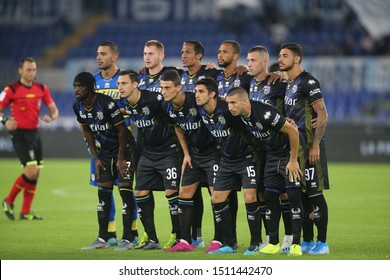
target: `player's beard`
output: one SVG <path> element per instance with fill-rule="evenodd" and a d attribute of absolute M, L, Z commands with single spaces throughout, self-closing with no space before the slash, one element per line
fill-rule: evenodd
<path fill-rule="evenodd" d="M 231 61 L 223 61 L 223 59 L 221 63 L 218 63 L 219 66 L 225 68 L 231 64 L 233 62 Z"/>

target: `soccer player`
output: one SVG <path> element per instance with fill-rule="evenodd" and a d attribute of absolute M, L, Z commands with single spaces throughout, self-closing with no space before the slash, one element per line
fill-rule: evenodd
<path fill-rule="evenodd" d="M 293 238 L 291 248 L 289 248 L 289 256 L 296 256 L 302 255 L 300 244 L 303 216 L 303 208 L 301 194 L 301 187 L 300 178 L 303 173 L 300 169 L 298 162 L 299 138 L 298 129 L 287 121 L 284 117 L 275 107 L 264 102 L 251 101 L 246 90 L 240 87 L 231 89 L 226 98 L 229 109 L 233 116 L 240 116 L 245 126 L 266 149 L 266 161 L 264 172 L 265 199 L 267 211 L 267 220 L 269 236 L 269 244 L 261 248 L 259 252 L 269 254 L 276 254 L 280 252 L 279 237 L 279 221 L 280 215 L 279 194 L 282 189 L 286 189 L 289 197 L 292 216 L 291 225 Z"/>
<path fill-rule="evenodd" d="M 186 165 L 184 170 L 182 170 L 182 180 L 179 195 L 179 217 L 181 237 L 180 241 L 165 251 L 170 252 L 193 251 L 194 247 L 191 236 L 191 225 L 193 220 L 194 206 L 193 198 L 196 191 L 199 187 L 200 182 L 204 176 L 207 176 L 208 185 L 212 192 L 214 178 L 214 174 L 218 168 L 220 157 L 220 151 L 218 143 L 205 126 L 198 112 L 198 107 L 195 100 L 195 94 L 191 92 L 185 93 L 181 91 L 181 78 L 177 71 L 173 70 L 167 70 L 161 77 L 161 82 L 162 94 L 164 97 L 164 109 L 167 114 L 173 121 L 178 126 L 184 131 L 185 137 L 188 143 L 191 159 L 191 165 Z"/>
<path fill-rule="evenodd" d="M 211 133 L 218 141 L 221 147 L 221 159 L 214 183 L 214 190 L 212 194 L 212 202 L 215 215 L 216 224 L 222 235 L 223 243 L 221 247 L 216 250 L 208 252 L 208 254 L 224 254 L 236 252 L 235 246 L 235 242 L 232 230 L 232 217 L 228 200 L 229 193 L 233 190 L 240 190 L 242 185 L 243 190 L 248 222 L 251 237 L 250 244 L 244 255 L 249 255 L 259 250 L 260 224 L 260 219 L 259 206 L 256 194 L 257 190 L 258 170 L 257 161 L 253 153 L 254 148 L 250 148 L 254 143 L 253 136 L 243 126 L 240 119 L 232 116 L 228 109 L 227 103 L 218 97 L 218 86 L 215 80 L 211 78 L 204 78 L 196 82 L 196 104 L 201 107 L 199 111 L 203 121 Z"/>
<path fill-rule="evenodd" d="M 183 92 L 195 92 L 195 82 L 205 77 L 211 77 L 216 79 L 221 70 L 209 67 L 211 65 L 202 65 L 201 59 L 202 60 L 204 53 L 204 49 L 203 44 L 199 41 L 193 40 L 189 40 L 184 42 L 181 50 L 182 66 L 187 69 L 181 73 L 181 83 Z M 195 247 L 204 247 L 204 241 L 202 237 L 202 226 L 203 208 L 204 210 L 201 188 L 198 188 L 194 196 L 194 222 L 192 230 L 192 241 Z M 208 184 L 201 182 L 201 186 L 208 186 Z"/>
<path fill-rule="evenodd" d="M 303 199 L 305 210 L 305 215 L 303 227 L 303 233 L 302 252 L 314 255 L 329 253 L 329 248 L 327 243 L 328 209 L 323 190 L 329 188 L 329 183 L 325 147 L 325 143 L 323 137 L 325 132 L 328 116 L 321 90 L 320 85 L 315 77 L 302 69 L 301 64 L 303 56 L 303 49 L 299 44 L 293 43 L 282 44 L 279 54 L 279 67 L 281 71 L 286 71 L 289 78 L 284 100 L 286 116 L 294 120 L 299 130 L 301 137 L 302 146 L 307 155 L 307 160 L 305 169 L 306 189 L 303 195 Z M 308 215 L 313 211 L 314 223 L 316 225 L 318 233 L 317 242 L 314 243 L 313 223 Z M 315 128 L 312 127 L 312 119 L 317 118 Z"/>
<path fill-rule="evenodd" d="M 269 61 L 269 54 L 267 49 L 262 46 L 258 45 L 249 49 L 247 53 L 248 73 L 253 77 L 250 84 L 249 97 L 252 100 L 259 101 L 270 104 L 277 108 L 282 114 L 284 111 L 284 94 L 286 89 L 287 83 L 284 82 L 270 83 L 271 78 L 267 69 Z M 289 253 L 290 247 L 292 243 L 291 215 L 288 197 L 284 188 L 281 188 L 280 199 L 281 214 L 283 219 L 285 234 L 281 247 L 281 253 Z M 261 210 L 261 214 L 265 227 L 267 236 L 263 245 L 266 245 L 269 240 L 268 227 L 265 219 L 266 214 L 264 192 L 264 183 L 262 179 L 258 190 L 258 194 Z M 262 143 L 259 143 L 260 151 L 263 159 L 266 159 L 267 150 Z M 264 174 L 265 160 L 261 162 L 261 171 L 260 178 Z M 278 71 L 278 69 L 272 71 Z"/>
<path fill-rule="evenodd" d="M 73 109 L 78 121 L 82 126 L 83 134 L 87 142 L 95 164 L 96 176 L 99 185 L 98 190 L 98 195 L 99 201 L 97 209 L 99 228 L 98 238 L 91 244 L 81 249 L 86 250 L 106 248 L 112 246 L 108 241 L 112 235 L 108 232 L 109 215 L 111 207 L 113 186 L 117 180 L 118 187 L 123 203 L 122 213 L 123 223 L 123 234 L 122 241 L 115 250 L 127 250 L 133 248 L 131 242 L 134 238 L 131 228 L 131 223 L 134 212 L 135 205 L 132 193 L 133 175 L 133 156 L 130 151 L 134 149 L 135 142 L 134 138 L 128 130 L 124 122 L 124 119 L 117 104 L 111 97 L 101 94 L 95 93 L 95 78 L 88 72 L 81 72 L 74 79 L 73 85 L 75 90 L 76 101 L 73 105 Z M 96 139 L 100 145 L 99 151 L 96 146 Z"/>
<path fill-rule="evenodd" d="M 109 96 L 118 102 L 119 102 L 120 96 L 116 83 L 119 75 L 120 70 L 116 63 L 118 61 L 120 52 L 116 43 L 111 41 L 106 41 L 99 44 L 96 54 L 97 63 L 100 71 L 94 74 L 94 77 L 96 81 L 96 92 L 102 94 Z M 112 193 L 112 200 L 109 218 L 109 231 L 111 236 L 108 241 L 111 246 L 117 246 L 115 216 L 116 210 L 114 196 Z M 137 217 L 137 209 L 136 207 L 133 217 L 132 228 L 134 239 L 131 241 L 133 246 L 137 246 L 138 242 Z M 91 155 L 90 174 L 90 185 L 98 187 L 98 183 L 96 179 L 96 175 L 95 164 Z M 130 119 L 125 114 L 124 116 L 126 125 L 131 129 Z M 97 143 L 98 147 L 99 143 Z"/>
<path fill-rule="evenodd" d="M 42 117 L 43 121 L 49 123 L 55 120 L 59 116 L 59 112 L 47 86 L 35 81 L 37 70 L 37 66 L 35 60 L 29 56 L 20 60 L 18 71 L 20 76 L 19 80 L 7 86 L 0 94 L 0 121 L 7 129 L 10 132 L 15 152 L 24 168 L 24 172 L 18 176 L 10 191 L 9 195 L 3 200 L 2 205 L 6 215 L 9 219 L 14 220 L 14 202 L 18 194 L 23 190 L 23 202 L 20 217 L 21 220 L 42 220 L 43 218 L 33 213 L 31 210 L 32 203 L 35 195 L 37 183 L 40 173 L 40 169 L 43 165 L 42 144 L 38 130 L 39 124 L 39 117 L 42 101 L 48 109 L 49 114 Z M 3 115 L 3 112 L 9 105 L 12 109 L 12 118 Z"/>
<path fill-rule="evenodd" d="M 155 228 L 154 217 L 154 203 L 150 198 L 150 191 L 155 189 L 156 184 L 163 180 L 166 196 L 169 203 L 171 220 L 173 224 L 174 234 L 180 239 L 180 230 L 178 214 L 178 198 L 182 164 L 180 160 L 182 155 L 177 138 L 169 123 L 169 119 L 164 115 L 162 106 L 163 98 L 161 94 L 157 94 L 145 90 L 141 91 L 138 89 L 139 83 L 139 74 L 132 70 L 121 71 L 118 80 L 118 88 L 122 97 L 126 99 L 126 105 L 125 109 L 138 129 L 138 133 L 142 136 L 143 147 L 137 167 L 137 172 L 135 192 L 140 214 L 140 218 L 148 238 L 147 242 L 141 246 L 136 248 L 143 250 L 150 250 L 161 249 Z M 189 156 L 187 152 L 184 156 Z"/>
<path fill-rule="evenodd" d="M 239 67 L 243 67 L 236 64 L 239 58 L 241 48 L 239 43 L 235 41 L 231 40 L 227 40 L 222 42 L 219 48 L 218 53 L 218 65 L 224 69 L 220 72 L 216 79 L 218 86 L 218 94 L 220 98 L 225 98 L 227 93 L 231 88 L 238 87 L 242 87 L 249 91 L 251 77 L 245 72 L 238 76 L 237 69 Z"/>
<path fill-rule="evenodd" d="M 217 60 L 218 60 L 218 65 L 224 69 L 217 75 L 216 80 L 218 84 L 218 96 L 223 99 L 225 98 L 228 91 L 234 87 L 241 86 L 249 90 L 250 76 L 246 73 L 247 69 L 243 66 L 238 66 L 237 62 L 239 58 L 240 50 L 240 46 L 238 42 L 232 40 L 228 40 L 222 42 L 219 48 Z M 236 224 L 238 208 L 238 199 L 236 191 L 230 191 L 228 199 L 232 217 L 233 234 L 236 245 L 237 243 Z M 212 250 L 213 250 L 220 245 L 219 236 L 215 235 L 210 245 Z M 217 230 L 215 233 L 218 234 Z"/>

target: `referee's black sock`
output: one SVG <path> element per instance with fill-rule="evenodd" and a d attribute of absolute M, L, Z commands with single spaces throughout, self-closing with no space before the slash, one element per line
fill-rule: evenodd
<path fill-rule="evenodd" d="M 202 237 L 202 220 L 204 211 L 203 196 L 202 198 L 201 186 L 199 186 L 195 192 L 193 199 L 194 207 L 192 227 L 192 237 L 195 241 L 198 237 Z"/>
<path fill-rule="evenodd" d="M 98 198 L 99 200 L 97 208 L 97 212 L 99 228 L 99 237 L 105 240 L 107 242 L 109 238 L 108 229 L 109 218 L 109 214 L 111 207 L 111 200 L 112 190 L 107 188 L 98 187 Z"/>
<path fill-rule="evenodd" d="M 235 245 L 237 242 L 237 220 L 238 206 L 238 202 L 237 191 L 233 191 L 233 189 L 229 194 L 228 198 L 228 202 L 230 209 L 231 216 L 232 222 L 231 222 L 233 238 Z"/>
<path fill-rule="evenodd" d="M 181 238 L 180 231 L 180 225 L 179 221 L 178 208 L 179 193 L 177 190 L 176 192 L 172 194 L 165 197 L 168 199 L 171 220 L 173 232 L 171 233 L 176 233 L 176 239 L 180 239 Z"/>
<path fill-rule="evenodd" d="M 311 203 L 312 201 L 313 209 L 313 214 L 314 222 L 317 228 L 318 234 L 317 240 L 322 242 L 326 242 L 327 235 L 328 215 L 328 209 L 326 201 L 324 196 L 322 193 L 319 195 L 313 196 L 309 196 Z"/>
<path fill-rule="evenodd" d="M 293 239 L 292 244 L 301 244 L 301 237 L 302 227 L 304 215 L 304 210 L 302 202 L 301 190 L 300 186 L 290 185 L 291 186 L 286 186 L 286 188 L 290 203 L 291 217 L 291 223 Z"/>
<path fill-rule="evenodd" d="M 232 232 L 232 216 L 230 211 L 230 207 L 227 201 L 222 202 L 218 203 L 213 203 L 213 207 L 215 214 L 215 218 L 216 224 L 222 236 L 223 241 L 222 243 L 229 246 L 233 247 L 235 243 Z"/>
<path fill-rule="evenodd" d="M 180 226 L 181 238 L 185 240 L 190 244 L 192 244 L 191 235 L 191 221 L 193 220 L 194 216 L 194 201 L 191 199 L 183 198 L 179 198 L 178 204 L 179 210 L 179 218 Z"/>
<path fill-rule="evenodd" d="M 250 245 L 255 245 L 257 246 L 260 242 L 260 225 L 261 221 L 260 214 L 260 210 L 258 201 L 257 201 L 249 203 L 245 203 L 247 215 L 247 219 L 250 231 L 251 238 L 250 243 Z"/>
<path fill-rule="evenodd" d="M 289 200 L 287 199 L 281 199 L 280 202 L 281 213 L 283 221 L 285 233 L 285 235 L 292 235 L 291 222 L 291 214 Z"/>
<path fill-rule="evenodd" d="M 145 196 L 140 196 L 136 197 L 137 205 L 138 203 L 139 212 L 139 216 L 144 227 L 145 231 L 148 235 L 149 239 L 154 241 L 157 243 L 159 242 L 157 237 L 154 220 L 154 208 L 153 210 L 154 203 L 151 199 L 150 195 L 149 194 Z"/>
<path fill-rule="evenodd" d="M 264 194 L 265 194 L 267 213 L 266 217 L 269 236 L 269 243 L 275 245 L 279 243 L 279 231 L 280 213 L 281 211 L 279 201 L 279 191 L 275 189 L 266 189 Z"/>
<path fill-rule="evenodd" d="M 122 239 L 125 239 L 131 242 L 134 238 L 132 230 L 132 225 L 133 221 L 135 204 L 134 202 L 132 189 L 128 187 L 119 187 L 119 192 L 121 196 L 123 204 L 122 205 L 122 215 L 123 231 L 123 235 Z"/>
<path fill-rule="evenodd" d="M 310 219 L 310 215 L 313 211 L 313 207 L 311 202 L 309 198 L 306 193 L 302 193 L 302 200 L 304 208 L 304 217 L 302 231 L 303 229 L 303 241 L 308 242 L 310 242 L 314 240 L 314 223 L 312 219 Z"/>

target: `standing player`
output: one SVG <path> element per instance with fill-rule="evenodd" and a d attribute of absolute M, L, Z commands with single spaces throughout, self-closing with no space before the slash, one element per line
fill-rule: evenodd
<path fill-rule="evenodd" d="M 303 54 L 303 48 L 298 44 L 292 43 L 288 43 L 281 46 L 279 57 L 279 67 L 281 71 L 286 71 L 289 78 L 285 96 L 285 110 L 286 116 L 294 120 L 299 130 L 301 137 L 302 146 L 307 155 L 307 160 L 305 170 L 306 186 L 306 190 L 303 195 L 303 199 L 305 210 L 305 216 L 303 228 L 303 233 L 302 252 L 314 255 L 329 253 L 329 248 L 327 243 L 328 209 L 323 190 L 329 188 L 327 162 L 325 150 L 324 135 L 328 116 L 323 97 L 321 91 L 319 82 L 309 73 L 303 70 L 301 66 Z M 314 243 L 313 225 L 308 215 L 313 211 L 314 222 L 318 231 L 317 244 Z M 316 128 L 312 128 L 312 120 L 317 117 Z"/>
<path fill-rule="evenodd" d="M 262 46 L 258 45 L 249 49 L 247 55 L 247 59 L 249 74 L 253 77 L 250 84 L 249 97 L 251 100 L 260 101 L 272 105 L 277 108 L 280 112 L 284 113 L 284 94 L 286 89 L 287 83 L 284 82 L 270 83 L 270 77 L 267 68 L 269 61 L 269 54 L 267 49 Z M 290 207 L 287 195 L 283 187 L 280 194 L 280 206 L 284 224 L 285 234 L 281 248 L 281 253 L 289 253 L 290 247 L 293 239 L 291 225 L 291 218 Z M 264 184 L 261 184 L 258 190 L 261 210 L 263 221 L 265 221 L 265 211 L 266 213 L 264 198 Z M 266 159 L 267 151 L 263 144 L 259 144 L 261 155 L 262 153 L 262 158 Z M 261 162 L 261 174 L 264 174 L 265 160 Z M 267 224 L 265 223 L 267 238 L 269 239 Z M 266 246 L 267 240 L 264 243 Z"/>
<path fill-rule="evenodd" d="M 291 249 L 289 247 L 289 256 L 296 256 L 302 255 L 300 243 L 303 215 L 303 210 L 300 179 L 303 174 L 299 167 L 298 161 L 299 139 L 298 129 L 287 121 L 279 111 L 274 107 L 262 102 L 250 101 L 247 90 L 240 88 L 234 88 L 227 94 L 226 101 L 233 116 L 240 116 L 242 121 L 247 129 L 265 146 L 267 157 L 264 172 L 265 199 L 267 210 L 267 221 L 269 233 L 269 244 L 259 250 L 261 253 L 272 254 L 276 254 L 280 252 L 279 237 L 279 221 L 280 215 L 279 194 L 282 189 L 286 189 L 290 200 L 291 213 L 293 213 L 291 223 L 293 237 Z"/>
<path fill-rule="evenodd" d="M 167 70 L 161 77 L 161 83 L 162 93 L 166 102 L 164 103 L 165 111 L 174 122 L 178 126 L 185 132 L 185 136 L 188 143 L 192 166 L 186 165 L 184 170 L 182 170 L 182 182 L 179 193 L 179 218 L 181 233 L 181 240 L 174 246 L 166 250 L 169 252 L 192 251 L 194 247 L 191 236 L 191 227 L 193 219 L 194 207 L 193 197 L 203 176 L 207 176 L 208 185 L 212 192 L 214 178 L 214 174 L 218 168 L 220 157 L 220 151 L 219 146 L 216 140 L 210 133 L 203 123 L 199 114 L 195 99 L 195 94 L 191 92 L 185 93 L 181 91 L 180 76 L 176 70 Z"/>
<path fill-rule="evenodd" d="M 38 130 L 39 124 L 39 115 L 42 101 L 47 107 L 50 115 L 44 115 L 42 120 L 49 123 L 58 118 L 59 113 L 55 103 L 52 98 L 49 90 L 46 85 L 35 82 L 37 68 L 35 60 L 29 56 L 20 61 L 18 71 L 21 79 L 9 85 L 0 93 L 0 120 L 10 132 L 15 152 L 24 168 L 24 172 L 16 180 L 12 187 L 8 196 L 3 200 L 2 205 L 6 215 L 9 219 L 14 220 L 14 202 L 19 192 L 23 190 L 23 202 L 20 217 L 21 220 L 42 220 L 43 218 L 35 214 L 31 211 L 31 207 L 35 194 L 37 182 L 40 174 L 40 169 L 43 165 L 42 144 Z M 11 106 L 12 118 L 3 115 L 3 112 L 7 106 Z"/>
<path fill-rule="evenodd" d="M 101 43 L 98 47 L 96 57 L 98 66 L 101 71 L 94 74 L 94 77 L 96 81 L 96 92 L 109 96 L 115 100 L 119 101 L 120 95 L 116 85 L 120 70 L 116 64 L 116 63 L 119 58 L 119 49 L 115 42 L 109 41 Z M 109 231 L 111 235 L 110 239 L 108 241 L 112 247 L 117 244 L 116 235 L 115 215 L 116 211 L 114 196 L 112 193 L 112 200 L 109 221 Z M 137 209 L 135 209 L 132 224 L 132 228 L 134 239 L 131 241 L 133 246 L 137 246 L 138 242 L 137 219 Z M 96 177 L 95 164 L 91 156 L 91 164 L 90 168 L 91 172 L 90 181 L 90 185 L 95 186 L 99 186 Z M 125 122 L 129 129 L 130 127 L 130 119 L 125 115 Z"/>
<path fill-rule="evenodd" d="M 121 71 L 118 80 L 118 86 L 121 96 L 126 99 L 126 110 L 137 127 L 143 142 L 143 147 L 137 167 L 136 190 L 136 197 L 143 226 L 148 237 L 148 241 L 138 249 L 147 250 L 161 249 L 155 228 L 154 217 L 154 203 L 150 198 L 150 191 L 155 189 L 156 184 L 163 180 L 166 196 L 169 203 L 171 220 L 173 224 L 174 234 L 180 239 L 180 230 L 178 214 L 178 203 L 179 189 L 181 174 L 181 154 L 177 139 L 168 122 L 168 118 L 164 115 L 162 107 L 163 98 L 160 94 L 156 94 L 149 91 L 141 91 L 138 89 L 139 81 L 139 76 L 134 70 Z"/>
<path fill-rule="evenodd" d="M 89 146 L 91 154 L 94 160 L 97 180 L 99 185 L 98 192 L 99 203 L 97 209 L 99 228 L 98 238 L 91 245 L 81 248 L 85 250 L 107 248 L 111 246 L 108 240 L 112 235 L 108 232 L 109 214 L 111 208 L 113 187 L 116 181 L 118 182 L 118 187 L 123 203 L 122 213 L 123 221 L 123 234 L 122 241 L 115 250 L 126 250 L 134 248 L 130 241 L 134 239 L 131 229 L 131 223 L 134 212 L 135 205 L 132 193 L 133 175 L 132 155 L 130 151 L 134 149 L 135 141 L 127 129 L 122 115 L 119 108 L 113 99 L 109 97 L 95 92 L 95 80 L 92 74 L 85 72 L 81 72 L 75 77 L 73 85 L 75 89 L 76 101 L 73 105 L 73 109 L 78 121 L 82 127 L 84 136 Z M 96 139 L 100 144 L 100 150 L 96 148 Z"/>
<path fill-rule="evenodd" d="M 237 69 L 238 67 L 237 62 L 239 58 L 240 52 L 240 46 L 238 42 L 231 40 L 227 40 L 223 41 L 219 48 L 218 53 L 218 65 L 224 69 L 220 73 L 216 78 L 218 85 L 218 94 L 220 98 L 225 98 L 228 91 L 235 87 L 242 87 L 249 91 L 251 77 L 245 72 L 240 75 L 237 74 Z"/>
<path fill-rule="evenodd" d="M 216 175 L 212 200 L 216 224 L 222 235 L 223 242 L 223 246 L 216 250 L 208 252 L 208 254 L 224 254 L 236 252 L 235 247 L 235 242 L 232 230 L 232 217 L 228 200 L 229 193 L 233 190 L 239 190 L 243 186 L 244 199 L 247 212 L 247 217 L 251 238 L 250 245 L 244 254 L 250 255 L 259 250 L 260 224 L 260 217 L 259 206 L 256 194 L 257 190 L 258 170 L 257 162 L 254 157 L 254 153 L 249 144 L 253 145 L 253 136 L 243 126 L 240 119 L 232 116 L 228 109 L 228 104 L 218 97 L 218 86 L 215 80 L 211 78 L 204 78 L 196 82 L 196 104 L 201 107 L 199 111 L 203 121 L 213 136 L 217 139 L 221 146 L 221 161 Z"/>

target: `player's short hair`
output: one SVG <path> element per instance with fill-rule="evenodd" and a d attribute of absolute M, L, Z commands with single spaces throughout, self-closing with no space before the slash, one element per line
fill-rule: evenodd
<path fill-rule="evenodd" d="M 201 60 L 203 57 L 204 53 L 204 49 L 203 45 L 200 41 L 196 40 L 188 40 L 184 42 L 183 45 L 185 44 L 189 44 L 193 45 L 195 53 L 196 54 L 201 54 Z"/>
<path fill-rule="evenodd" d="M 240 54 L 241 49 L 240 45 L 237 41 L 231 40 L 226 40 L 221 43 L 223 44 L 228 44 L 232 46 L 234 50 L 235 53 Z"/>
<path fill-rule="evenodd" d="M 106 41 L 101 43 L 100 42 L 99 46 L 106 46 L 110 48 L 110 49 L 113 53 L 118 55 L 119 57 L 119 48 L 117 44 L 115 42 L 111 41 Z"/>
<path fill-rule="evenodd" d="M 301 62 L 303 57 L 303 50 L 302 46 L 296 43 L 286 43 L 282 45 L 281 45 L 280 49 L 289 49 L 295 56 L 299 56 L 300 57 L 300 61 L 298 62 Z"/>
<path fill-rule="evenodd" d="M 210 77 L 206 77 L 202 79 L 201 79 L 196 82 L 195 81 L 195 86 L 198 85 L 204 85 L 207 89 L 209 92 L 209 93 L 214 91 L 216 93 L 214 97 L 215 98 L 217 98 L 218 94 L 218 85 L 215 79 Z"/>
<path fill-rule="evenodd" d="M 128 70 L 124 70 L 120 71 L 119 75 L 122 76 L 127 76 L 125 75 L 129 76 L 130 79 L 132 83 L 136 82 L 139 83 L 140 81 L 139 75 L 136 71 L 131 69 L 126 69 Z"/>
<path fill-rule="evenodd" d="M 259 45 L 257 45 L 249 49 L 247 53 L 249 54 L 250 53 L 257 52 L 265 54 L 266 58 L 269 59 L 269 53 L 266 47 Z"/>
<path fill-rule="evenodd" d="M 35 59 L 32 57 L 25 57 L 21 59 L 19 63 L 19 68 L 22 68 L 24 64 L 26 61 L 29 62 L 35 62 Z"/>
<path fill-rule="evenodd" d="M 227 94 L 226 97 L 237 96 L 237 95 L 241 98 L 249 98 L 249 95 L 245 88 L 239 87 L 234 87 L 230 89 Z"/>
<path fill-rule="evenodd" d="M 90 91 L 94 91 L 96 82 L 94 77 L 91 73 L 87 72 L 82 72 L 78 74 L 75 76 L 73 84 L 74 87 L 77 83 L 87 88 L 89 92 Z"/>
<path fill-rule="evenodd" d="M 172 69 L 173 70 L 167 70 L 161 75 L 160 80 L 163 81 L 171 81 L 173 82 L 175 86 L 177 86 L 181 85 L 181 78 L 178 72 L 177 71 Z"/>
<path fill-rule="evenodd" d="M 163 43 L 157 40 L 150 40 L 146 42 L 144 46 L 147 47 L 155 46 L 158 49 L 162 52 L 164 53 L 165 49 Z"/>

